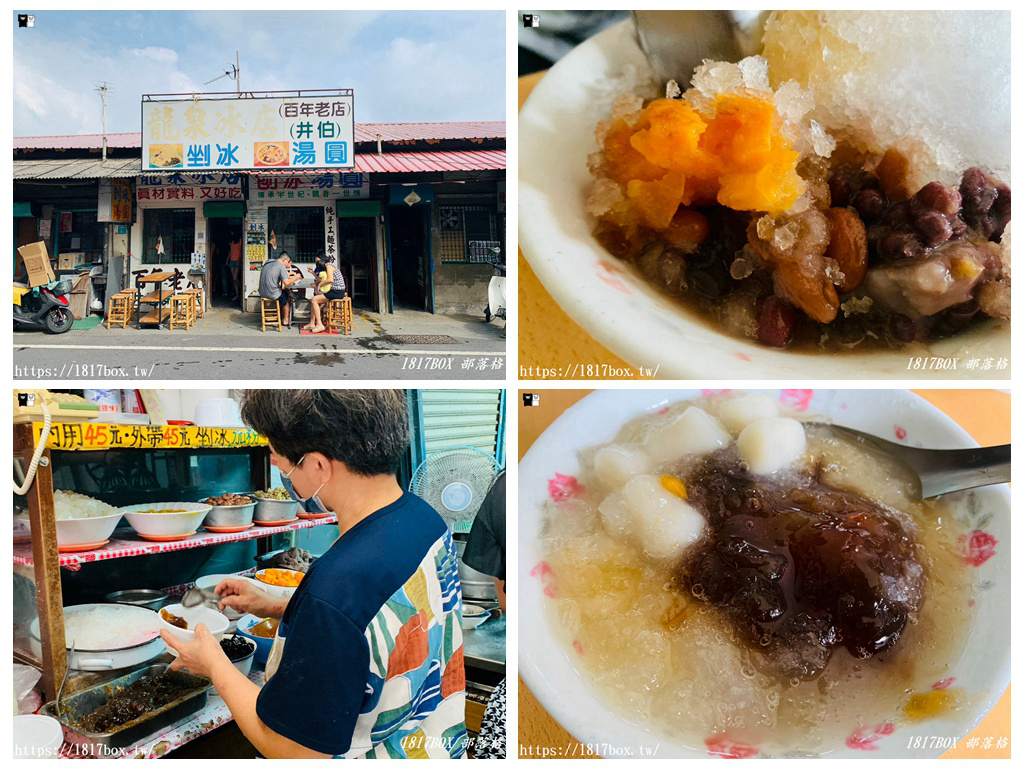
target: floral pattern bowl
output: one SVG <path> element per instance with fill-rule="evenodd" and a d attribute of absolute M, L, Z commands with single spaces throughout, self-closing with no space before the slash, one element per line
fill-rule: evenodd
<path fill-rule="evenodd" d="M 593 134 L 596 124 L 610 115 L 612 99 L 646 81 L 650 71 L 631 22 L 623 22 L 595 35 L 560 59 L 535 87 L 519 113 L 519 246 L 537 277 L 564 312 L 607 349 L 632 365 L 657 372 L 653 376 L 668 379 L 720 378 L 725 379 L 904 379 L 920 377 L 911 360 L 941 362 L 927 371 L 929 379 L 1007 378 L 1010 353 L 1010 322 L 996 321 L 930 344 L 927 352 L 889 349 L 858 350 L 854 355 L 772 348 L 729 336 L 663 294 L 603 248 L 593 235 L 595 219 L 586 212 L 591 183 L 587 157 L 599 149 Z M 925 353 L 932 358 L 911 357 Z"/>
<path fill-rule="evenodd" d="M 581 494 L 579 450 L 611 441 L 627 421 L 673 403 L 715 394 L 712 390 L 605 390 L 591 394 L 565 412 L 540 436 L 520 463 L 519 508 L 520 551 L 520 615 L 536 617 L 519 637 L 520 673 L 544 708 L 581 743 L 632 749 L 632 754 L 666 757 L 796 757 L 731 740 L 720 734 L 707 734 L 703 740 L 677 737 L 629 721 L 603 703 L 574 659 L 576 655 L 558 637 L 548 622 L 547 602 L 554 594 L 550 569 L 544 559 L 539 540 L 545 505 Z M 892 721 L 880 716 L 877 722 L 851 724 L 845 743 L 837 744 L 827 757 L 933 758 L 941 755 L 972 730 L 998 700 L 1010 681 L 1010 498 L 1007 486 L 993 486 L 946 497 L 947 508 L 968 531 L 958 539 L 964 567 L 977 568 L 977 597 L 970 603 L 971 620 L 964 654 L 950 662 L 948 674 L 930 684 L 932 689 L 955 687 L 965 693 L 969 705 L 940 719 Z M 930 404 L 906 390 L 765 390 L 788 409 L 818 420 L 823 418 L 911 446 L 938 448 L 963 448 L 977 445 L 958 425 Z"/>

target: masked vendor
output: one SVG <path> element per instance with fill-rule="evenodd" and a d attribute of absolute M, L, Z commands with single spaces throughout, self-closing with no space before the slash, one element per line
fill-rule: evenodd
<path fill-rule="evenodd" d="M 321 506 L 337 514 L 340 537 L 311 567 L 291 598 L 272 598 L 245 579 L 227 579 L 217 586 L 221 607 L 280 619 L 262 690 L 235 668 L 204 625 L 197 626 L 193 642 L 180 642 L 163 631 L 163 640 L 180 654 L 171 667 L 210 678 L 244 735 L 264 757 L 462 757 L 466 749 L 464 664 L 460 618 L 461 595 L 454 542 L 443 520 L 427 503 L 400 488 L 395 473 L 410 440 L 405 392 L 386 390 L 248 390 L 241 411 L 246 424 L 267 438 L 280 470 L 307 508 Z"/>

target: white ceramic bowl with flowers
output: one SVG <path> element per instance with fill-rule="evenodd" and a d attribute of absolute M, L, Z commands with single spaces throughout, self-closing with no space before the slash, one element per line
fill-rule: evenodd
<path fill-rule="evenodd" d="M 623 22 L 595 35 L 560 59 L 536 86 L 519 112 L 519 247 L 536 275 L 563 311 L 601 344 L 630 364 L 665 379 L 778 379 L 807 380 L 830 378 L 845 380 L 918 378 L 920 371 L 907 367 L 914 356 L 924 354 L 950 362 L 927 370 L 928 379 L 1007 379 L 1010 350 L 1010 321 L 991 321 L 920 348 L 859 350 L 848 355 L 772 348 L 718 331 L 710 322 L 661 293 L 632 268 L 610 254 L 593 235 L 596 220 L 586 212 L 592 182 L 587 157 L 599 149 L 594 134 L 597 123 L 610 117 L 612 99 L 646 80 L 650 70 L 631 22 Z M 702 40 L 682 41 L 698 47 Z"/>
<path fill-rule="evenodd" d="M 582 450 L 612 441 L 628 420 L 664 410 L 667 405 L 716 394 L 707 390 L 641 390 L 597 391 L 570 408 L 539 437 L 519 465 L 520 614 L 535 617 L 529 631 L 520 635 L 520 673 L 544 708 L 581 743 L 616 745 L 659 757 L 792 757 L 784 750 L 768 749 L 715 733 L 687 737 L 632 722 L 606 704 L 593 685 L 578 653 L 551 622 L 549 610 L 558 590 L 539 538 L 546 507 L 581 496 Z M 845 737 L 825 751 L 828 757 L 938 757 L 952 745 L 952 737 L 963 737 L 975 727 L 999 699 L 1010 680 L 1010 507 L 1008 486 L 995 486 L 949 495 L 942 500 L 947 513 L 956 518 L 964 531 L 957 540 L 959 567 L 975 569 L 973 597 L 968 603 L 965 651 L 944 665 L 947 672 L 926 684 L 924 690 L 955 689 L 967 704 L 939 719 L 916 720 L 886 715 L 850 725 Z M 798 416 L 831 421 L 910 446 L 934 448 L 966 448 L 978 445 L 955 422 L 911 392 L 894 390 L 769 390 L 762 391 Z"/>

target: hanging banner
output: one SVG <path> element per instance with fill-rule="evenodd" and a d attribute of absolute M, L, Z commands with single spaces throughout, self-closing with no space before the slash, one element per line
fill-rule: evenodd
<path fill-rule="evenodd" d="M 132 195 L 130 179 L 113 178 L 115 179 L 100 179 L 98 188 L 97 217 L 97 222 L 131 222 Z"/>
<path fill-rule="evenodd" d="M 45 447 L 55 450 L 104 450 L 117 448 L 170 449 L 187 448 L 242 448 L 268 445 L 266 438 L 251 430 L 243 429 L 196 427 L 189 426 L 101 424 L 88 423 L 53 423 Z M 36 444 L 40 439 L 44 423 L 33 422 Z"/>
<path fill-rule="evenodd" d="M 354 168 L 354 98 L 352 89 L 342 89 L 319 96 L 234 98 L 189 98 L 180 100 L 156 101 L 143 97 L 142 107 L 143 169 L 248 170 L 263 168 Z"/>

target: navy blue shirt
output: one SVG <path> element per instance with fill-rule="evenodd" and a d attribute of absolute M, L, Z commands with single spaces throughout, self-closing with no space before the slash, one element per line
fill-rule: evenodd
<path fill-rule="evenodd" d="M 269 679 L 259 695 L 256 710 L 261 721 L 276 732 L 308 748 L 334 755 L 403 756 L 399 737 L 417 730 L 451 740 L 454 751 L 464 751 L 464 707 L 464 679 L 460 623 L 461 599 L 454 546 L 446 524 L 428 504 L 416 496 L 405 492 L 401 499 L 371 514 L 344 534 L 311 567 L 286 607 L 268 666 Z"/>

